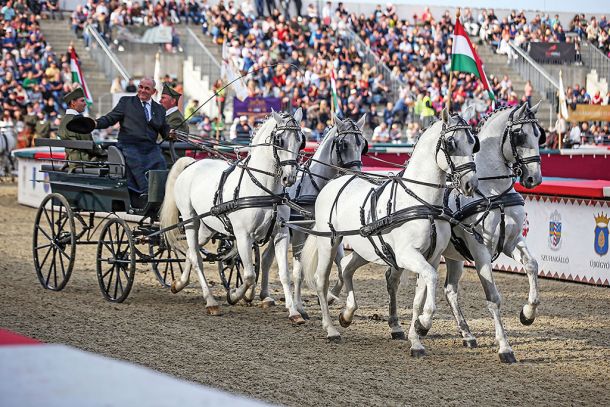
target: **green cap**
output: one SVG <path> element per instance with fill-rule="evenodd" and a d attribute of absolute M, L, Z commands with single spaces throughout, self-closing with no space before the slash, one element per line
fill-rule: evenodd
<path fill-rule="evenodd" d="M 166 94 L 173 98 L 178 102 L 180 98 L 182 95 L 181 94 L 170 87 L 165 83 L 164 82 L 163 87 L 162 94 Z"/>
<path fill-rule="evenodd" d="M 85 97 L 84 90 L 80 87 L 78 87 L 73 90 L 65 95 L 64 95 L 63 99 L 66 104 L 68 104 L 72 101 L 76 99 Z"/>

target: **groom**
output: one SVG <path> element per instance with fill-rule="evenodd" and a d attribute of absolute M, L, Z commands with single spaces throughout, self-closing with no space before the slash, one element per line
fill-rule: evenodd
<path fill-rule="evenodd" d="M 149 170 L 166 170 L 166 163 L 160 147 L 157 143 L 157 138 L 159 134 L 165 139 L 170 138 L 170 128 L 166 121 L 165 110 L 161 105 L 151 99 L 156 92 L 154 79 L 144 77 L 139 84 L 136 96 L 123 96 L 113 110 L 104 116 L 97 119 L 96 124 L 96 129 L 105 129 L 119 122 L 120 126 L 117 145 L 125 157 L 127 169 L 128 188 L 136 198 L 148 192 L 148 182 L 146 174 Z"/>

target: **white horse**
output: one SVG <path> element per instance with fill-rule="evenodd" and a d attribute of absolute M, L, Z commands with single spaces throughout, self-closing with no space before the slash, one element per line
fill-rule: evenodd
<path fill-rule="evenodd" d="M 246 159 L 232 165 L 222 160 L 206 159 L 199 161 L 186 157 L 179 159 L 172 168 L 168 176 L 165 196 L 160 215 L 161 229 L 177 224 L 179 214 L 185 219 L 195 219 L 185 226 L 188 249 L 181 247 L 187 253 L 185 270 L 180 279 L 172 283 L 172 292 L 178 292 L 188 284 L 191 266 L 195 266 L 201 284 L 208 314 L 220 315 L 220 307 L 212 295 L 203 273 L 202 259 L 199 248 L 218 233 L 235 237 L 237 249 L 244 266 L 243 284 L 227 293 L 227 302 L 234 304 L 247 294 L 254 296 L 255 274 L 252 256 L 252 245 L 268 238 L 274 239 L 279 270 L 291 319 L 301 317 L 291 300 L 287 256 L 288 234 L 285 228 L 278 228 L 276 208 L 283 202 L 282 192 L 284 188 L 293 185 L 297 177 L 297 156 L 306 143 L 299 124 L 302 118 L 302 110 L 298 109 L 294 116 L 274 112 L 260 127 L 253 136 L 250 153 Z M 170 247 L 180 247 L 185 245 L 177 240 L 177 228 L 166 233 Z"/>
<path fill-rule="evenodd" d="M 305 168 L 295 184 L 287 190 L 291 201 L 313 214 L 315 201 L 321 189 L 331 180 L 337 176 L 340 168 L 360 169 L 362 165 L 361 155 L 366 153 L 368 149 L 368 142 L 362 134 L 362 129 L 365 124 L 366 115 L 362 116 L 357 123 L 349 119 L 342 120 L 335 115 L 335 126 L 329 131 L 321 142 L 309 163 Z M 291 237 L 293 264 L 294 300 L 297 309 L 304 318 L 308 318 L 302 301 L 301 292 L 303 275 L 300 259 L 301 250 L 307 237 L 306 233 L 296 230 L 291 230 Z M 275 250 L 273 242 L 270 242 L 263 254 L 261 261 L 262 280 L 260 297 L 265 305 L 274 305 L 274 300 L 268 296 L 268 273 L 274 257 Z M 339 247 L 335 261 L 339 269 L 339 279 L 331 295 L 337 295 L 341 290 L 343 283 L 340 266 L 340 260 L 343 256 L 343 248 Z M 286 212 L 282 214 L 284 219 L 292 218 L 290 211 L 287 207 Z M 292 213 L 298 218 L 298 214 Z"/>
<path fill-rule="evenodd" d="M 540 164 L 539 147 L 545 140 L 544 132 L 535 117 L 539 104 L 528 110 L 526 104 L 509 110 L 505 108 L 493 112 L 486 120 L 479 133 L 481 148 L 475 157 L 479 179 L 479 194 L 484 197 L 464 197 L 453 191 L 447 198 L 447 202 L 457 218 L 463 223 L 475 225 L 476 234 L 482 237 L 482 241 L 477 240 L 477 236 L 458 227 L 454 228 L 451 242 L 443 254 L 446 261 L 447 273 L 445 284 L 445 296 L 454 315 L 465 346 L 475 348 L 477 343 L 468 326 L 458 302 L 458 284 L 463 272 L 464 261 L 469 260 L 474 262 L 488 302 L 488 307 L 494 319 L 500 361 L 511 364 L 516 361 L 503 326 L 500 315 L 501 298 L 493 279 L 491 263 L 502 252 L 523 264 L 528 275 L 530 286 L 528 302 L 521 311 L 521 321 L 525 326 L 533 323 L 539 300 L 537 281 L 538 265 L 527 247 L 521 231 L 525 217 L 524 202 L 520 195 L 513 188 L 513 178 L 519 174 L 521 184 L 527 188 L 532 188 L 540 184 L 542 180 Z M 387 277 L 388 291 L 390 296 L 389 321 L 398 321 L 396 297 L 401 271 L 392 270 Z M 418 282 L 416 296 L 421 302 L 426 295 L 422 291 L 423 284 Z M 393 329 L 392 338 L 398 339 Z"/>
<path fill-rule="evenodd" d="M 13 169 L 14 164 L 11 155 L 12 150 L 16 147 L 17 142 L 16 138 L 16 134 L 13 125 L 2 125 L 0 128 L 0 176 L 10 175 L 14 168 Z"/>
<path fill-rule="evenodd" d="M 343 271 L 347 292 L 346 309 L 340 316 L 340 324 L 345 327 L 349 325 L 357 308 L 353 288 L 345 276 L 352 276 L 356 269 L 367 263 L 387 264 L 417 273 L 426 285 L 427 295 L 423 316 L 415 313 L 409 334 L 412 343 L 411 352 L 412 356 L 420 356 L 426 353 L 417 333 L 430 329 L 435 308 L 435 294 L 437 278 L 437 269 L 441 254 L 449 242 L 451 231 L 442 207 L 446 176 L 450 175 L 454 184 L 469 196 L 478 188 L 473 155 L 478 141 L 470 134 L 470 126 L 459 116 L 451 116 L 444 110 L 439 121 L 430 126 L 419 139 L 408 165 L 402 177 L 394 177 L 380 186 L 369 181 L 366 177 L 344 176 L 331 181 L 320 193 L 316 202 L 316 222 L 313 234 L 307 239 L 301 257 L 307 281 L 316 287 L 322 312 L 322 322 L 329 339 L 339 339 L 340 334 L 331 322 L 327 301 L 328 281 L 332 260 L 341 241 L 348 243 L 354 250 L 342 260 Z"/>

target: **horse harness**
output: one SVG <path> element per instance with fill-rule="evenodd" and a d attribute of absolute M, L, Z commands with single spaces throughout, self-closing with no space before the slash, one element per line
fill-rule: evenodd
<path fill-rule="evenodd" d="M 233 234 L 233 229 L 228 215 L 233 212 L 241 209 L 260 208 L 273 208 L 272 220 L 263 239 L 257 243 L 260 245 L 266 244 L 271 236 L 277 219 L 277 209 L 278 205 L 286 204 L 288 196 L 285 192 L 281 194 L 277 194 L 265 187 L 256 177 L 252 170 L 271 176 L 277 176 L 277 173 L 272 173 L 256 169 L 249 168 L 248 165 L 251 156 L 233 163 L 222 173 L 219 184 L 214 196 L 214 206 L 210 209 L 209 214 L 220 219 L 227 231 Z M 278 171 L 282 167 L 287 165 L 294 166 L 298 166 L 297 160 L 281 160 L 277 152 L 280 149 L 285 149 L 284 142 L 279 132 L 287 130 L 300 133 L 301 129 L 296 120 L 289 115 L 282 113 L 282 117 L 289 120 L 283 125 L 276 125 L 270 136 L 273 153 Z M 231 201 L 223 202 L 223 192 L 226 181 L 230 175 L 238 166 L 242 169 L 241 173 Z M 247 174 L 252 182 L 259 188 L 268 194 L 264 196 L 257 196 L 239 197 L 240 188 L 245 174 Z M 305 147 L 305 140 L 304 136 L 299 151 Z"/>
<path fill-rule="evenodd" d="M 354 174 L 339 190 L 330 211 L 328 223 L 330 232 L 313 231 L 293 224 L 288 224 L 290 228 L 318 236 L 330 237 L 332 243 L 339 236 L 348 236 L 359 235 L 369 240 L 377 256 L 392 268 L 399 269 L 394 252 L 382 236 L 409 221 L 427 219 L 430 224 L 430 244 L 423 256 L 429 260 L 436 249 L 437 235 L 435 220 L 444 220 L 456 225 L 448 209 L 442 206 L 429 204 L 408 188 L 405 183 L 413 183 L 440 189 L 447 187 L 442 184 L 436 184 L 403 178 L 405 168 L 396 176 L 391 177 L 377 187 L 371 188 L 360 207 L 360 217 L 361 227 L 355 230 L 337 231 L 332 224 L 332 215 L 337 205 L 339 198 L 348 185 L 357 178 L 363 178 L 370 182 L 372 181 L 363 174 Z M 448 126 L 443 122 L 443 128 L 436 147 L 435 158 L 439 151 L 444 151 L 446 160 L 451 170 L 450 176 L 453 183 L 459 183 L 462 177 L 470 171 L 476 171 L 476 163 L 470 162 L 457 166 L 453 162 L 449 153 L 449 147 L 445 135 L 459 130 L 471 130 L 471 126 L 460 118 L 460 122 L 453 126 Z M 396 193 L 399 186 L 410 196 L 417 200 L 421 204 L 396 210 Z M 386 205 L 386 215 L 377 219 L 378 199 L 386 188 L 390 188 L 390 196 Z M 367 201 L 371 220 L 368 224 L 366 221 L 365 210 Z M 374 236 L 379 240 L 379 246 L 375 243 Z M 479 141 L 475 137 L 475 142 Z"/>
<path fill-rule="evenodd" d="M 332 179 L 310 172 L 310 166 L 314 159 L 310 159 L 302 170 L 305 175 L 301 179 L 295 191 L 295 198 L 291 200 L 291 211 L 290 220 L 313 220 L 314 216 L 312 212 L 305 209 L 302 207 L 310 207 L 314 206 L 318 195 L 322 189 L 316 180 L 316 177 L 328 182 Z M 362 160 L 356 160 L 345 162 L 343 158 L 343 154 L 349 147 L 349 143 L 344 139 L 350 135 L 354 135 L 357 147 L 361 145 L 361 138 L 364 143 L 364 147 L 361 153 L 363 155 L 368 152 L 368 142 L 362 134 L 361 130 L 353 120 L 348 118 L 342 122 L 350 124 L 350 128 L 345 130 L 338 130 L 337 135 L 333 140 L 331 148 L 336 154 L 339 168 L 344 169 L 348 169 L 362 166 Z M 316 192 L 316 195 L 301 195 L 301 190 L 305 176 L 308 177 Z M 321 164 L 333 167 L 335 167 L 326 163 Z"/>
<path fill-rule="evenodd" d="M 505 214 L 505 209 L 509 207 L 526 205 L 520 193 L 511 192 L 517 177 L 521 176 L 523 166 L 533 162 L 541 162 L 540 155 L 522 158 L 516 148 L 523 143 L 523 126 L 528 123 L 533 123 L 534 129 L 540 145 L 544 144 L 546 137 L 545 131 L 539 124 L 533 113 L 528 108 L 525 118 L 513 120 L 514 113 L 521 107 L 517 106 L 510 112 L 508 123 L 504 131 L 500 148 L 502 154 L 504 144 L 508 139 L 516 163 L 512 164 L 505 159 L 506 166 L 511 170 L 511 174 L 507 175 L 484 177 L 479 177 L 478 181 L 494 180 L 507 178 L 512 180 L 510 186 L 500 194 L 490 197 L 486 197 L 481 194 L 482 198 L 469 203 L 462 208 L 458 195 L 455 200 L 456 210 L 451 216 L 460 222 L 479 213 L 484 214 L 469 226 L 473 227 L 485 221 L 490 211 L 500 209 L 500 232 L 495 250 L 492 256 L 494 262 L 502 252 L 504 244 L 506 231 Z M 455 248 L 467 261 L 474 262 L 473 257 L 464 240 L 458 236 L 452 227 L 451 242 Z M 452 190 L 448 189 L 445 194 L 444 206 L 448 208 L 448 198 Z M 518 130 L 512 128 L 517 125 L 522 125 Z"/>

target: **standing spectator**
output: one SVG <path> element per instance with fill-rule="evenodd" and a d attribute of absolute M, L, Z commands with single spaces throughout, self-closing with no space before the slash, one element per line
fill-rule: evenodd
<path fill-rule="evenodd" d="M 382 143 L 386 143 L 390 141 L 388 126 L 386 122 L 382 122 L 379 126 L 374 129 L 372 139 L 373 142 Z"/>
<path fill-rule="evenodd" d="M 528 108 L 532 106 L 532 101 L 533 87 L 530 80 L 528 80 L 524 86 L 524 96 L 527 102 Z"/>
<path fill-rule="evenodd" d="M 224 111 L 226 99 L 226 89 L 222 89 L 224 85 L 223 84 L 221 79 L 219 79 L 213 84 L 212 92 L 216 94 L 215 98 L 218 110 L 220 116 L 224 116 Z"/>

